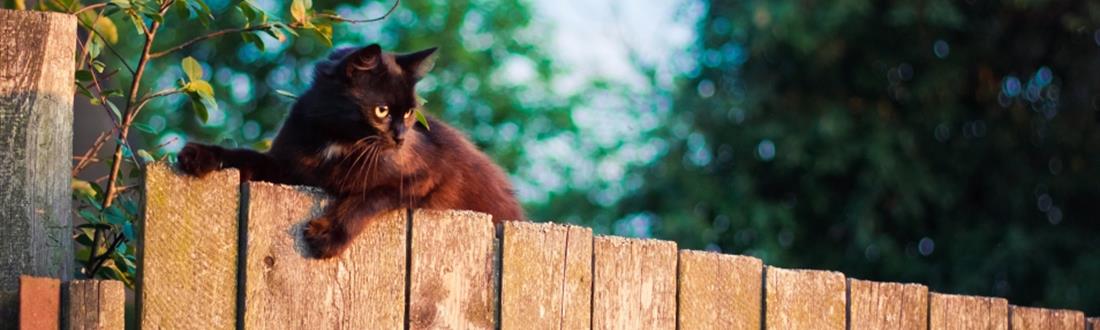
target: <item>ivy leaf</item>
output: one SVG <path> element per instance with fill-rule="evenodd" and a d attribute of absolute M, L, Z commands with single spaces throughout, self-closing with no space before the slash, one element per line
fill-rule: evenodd
<path fill-rule="evenodd" d="M 264 43 L 257 34 L 253 33 L 242 33 L 242 39 L 246 42 L 253 45 L 262 53 L 265 49 Z"/>
<path fill-rule="evenodd" d="M 85 82 L 93 80 L 93 76 L 91 72 L 87 70 L 79 70 L 75 72 L 75 78 L 80 82 Z"/>
<path fill-rule="evenodd" d="M 146 163 L 151 163 L 156 161 L 156 159 L 147 151 L 143 149 L 139 149 L 137 153 L 137 154 L 142 161 Z"/>
<path fill-rule="evenodd" d="M 101 37 L 107 39 L 105 40 L 111 44 L 116 44 L 118 41 L 118 33 L 117 28 L 113 21 L 109 18 L 104 16 L 100 16 L 94 23 L 92 27 L 97 33 L 97 38 Z"/>
<path fill-rule="evenodd" d="M 214 94 L 212 86 L 208 82 L 204 80 L 198 79 L 199 80 L 194 80 L 187 85 L 186 89 L 193 92 L 197 93 L 204 97 L 209 97 L 213 98 Z"/>
<path fill-rule="evenodd" d="M 297 95 L 291 92 L 284 90 L 279 89 L 275 89 L 274 92 L 279 95 L 292 99 L 296 100 L 299 97 Z"/>
<path fill-rule="evenodd" d="M 126 0 L 111 0 L 110 3 L 120 8 L 126 9 L 131 8 L 131 4 L 130 1 Z"/>
<path fill-rule="evenodd" d="M 322 38 L 329 48 L 333 46 L 333 27 L 328 24 L 317 24 L 314 29 Z"/>
<path fill-rule="evenodd" d="M 147 124 L 141 123 L 136 123 L 136 122 L 132 124 L 132 126 L 140 131 L 150 134 L 155 134 L 157 133 L 155 129 L 151 126 Z"/>
<path fill-rule="evenodd" d="M 127 9 L 127 14 L 129 15 L 131 23 L 133 24 L 138 35 L 144 35 L 144 31 L 145 23 L 141 16 L 137 14 L 136 10 L 132 9 Z"/>
<path fill-rule="evenodd" d="M 428 123 L 426 116 L 418 109 L 413 110 L 415 111 L 416 120 L 428 130 L 430 131 L 430 127 Z"/>
<path fill-rule="evenodd" d="M 307 16 L 307 11 L 311 4 L 311 0 L 293 0 L 291 6 L 291 14 L 295 21 L 304 24 L 308 24 Z"/>
<path fill-rule="evenodd" d="M 185 73 L 191 82 L 201 81 L 203 76 L 203 69 L 200 63 L 192 57 L 188 56 L 182 60 L 181 64 Z"/>
<path fill-rule="evenodd" d="M 103 40 L 99 38 L 92 38 L 86 46 L 88 49 L 88 53 L 89 59 L 94 59 L 98 57 L 101 52 Z"/>
<path fill-rule="evenodd" d="M 122 116 L 120 111 L 116 105 L 108 99 L 104 98 L 105 102 L 109 107 L 119 122 L 123 121 L 122 120 Z"/>
<path fill-rule="evenodd" d="M 73 178 L 72 180 L 71 187 L 73 194 L 79 197 L 96 197 L 97 192 L 91 185 L 88 181 Z"/>
<path fill-rule="evenodd" d="M 206 123 L 209 118 L 209 114 L 208 110 L 203 102 L 195 100 L 192 100 L 192 105 L 197 115 L 201 122 Z"/>
<path fill-rule="evenodd" d="M 190 93 L 192 97 L 192 104 L 201 122 L 206 123 L 209 119 L 209 111 L 215 111 L 219 108 L 212 95 L 206 95 L 196 92 L 194 93 Z"/>

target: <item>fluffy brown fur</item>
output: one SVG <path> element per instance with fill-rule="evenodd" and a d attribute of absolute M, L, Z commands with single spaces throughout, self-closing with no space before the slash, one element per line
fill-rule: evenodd
<path fill-rule="evenodd" d="M 434 49 L 401 55 L 382 52 L 378 45 L 338 50 L 317 66 L 314 84 L 296 102 L 268 152 L 264 153 L 243 149 L 227 149 L 217 146 L 188 143 L 178 156 L 178 167 L 186 173 L 199 177 L 221 168 L 238 168 L 244 179 L 320 187 L 336 199 L 319 218 L 310 221 L 303 233 L 306 241 L 317 258 L 328 258 L 340 254 L 372 218 L 380 214 L 402 208 L 463 209 L 491 214 L 495 221 L 522 220 L 524 216 L 505 173 L 471 143 L 461 132 L 434 118 L 428 118 L 429 128 L 417 123 L 414 110 L 418 105 L 413 85 L 432 67 Z"/>

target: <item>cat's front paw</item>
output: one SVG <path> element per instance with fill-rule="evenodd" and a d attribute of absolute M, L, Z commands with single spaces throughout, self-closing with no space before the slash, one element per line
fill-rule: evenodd
<path fill-rule="evenodd" d="M 177 157 L 178 161 L 177 166 L 182 172 L 197 177 L 202 177 L 221 168 L 221 162 L 217 147 L 192 143 L 188 143 L 180 152 Z"/>
<path fill-rule="evenodd" d="M 334 257 L 340 254 L 347 246 L 348 241 L 346 231 L 340 226 L 325 218 L 318 218 L 310 221 L 306 226 L 303 233 L 304 240 L 315 258 L 326 259 Z"/>

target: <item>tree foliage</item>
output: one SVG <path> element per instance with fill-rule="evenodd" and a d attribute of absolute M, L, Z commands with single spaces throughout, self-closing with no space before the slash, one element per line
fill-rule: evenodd
<path fill-rule="evenodd" d="M 759 256 L 772 265 L 840 270 L 856 278 L 924 283 L 941 292 L 1002 296 L 1016 304 L 1083 309 L 1100 313 L 1100 287 L 1092 283 L 1100 270 L 1100 206 L 1094 201 L 1100 194 L 1100 114 L 1100 60 L 1100 5 L 1086 1 L 955 2 L 951 1 L 897 2 L 855 0 L 834 2 L 714 1 L 698 26 L 699 40 L 693 52 L 699 66 L 684 81 L 670 118 L 661 133 L 670 145 L 659 161 L 641 168 L 643 187 L 620 202 L 613 217 L 651 219 L 657 236 L 675 240 L 688 248 L 708 248 Z"/>

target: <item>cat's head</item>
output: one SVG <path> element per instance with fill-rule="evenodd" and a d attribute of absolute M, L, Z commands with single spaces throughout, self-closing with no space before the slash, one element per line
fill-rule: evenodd
<path fill-rule="evenodd" d="M 333 129 L 341 130 L 340 135 L 355 139 L 377 136 L 381 142 L 399 146 L 416 122 L 415 110 L 419 105 L 414 86 L 433 66 L 436 47 L 406 54 L 384 53 L 376 43 L 362 48 L 346 48 L 335 50 L 326 61 L 317 64 L 313 87 L 309 93 L 310 101 L 316 105 L 307 110 L 310 116 L 322 121 Z"/>

